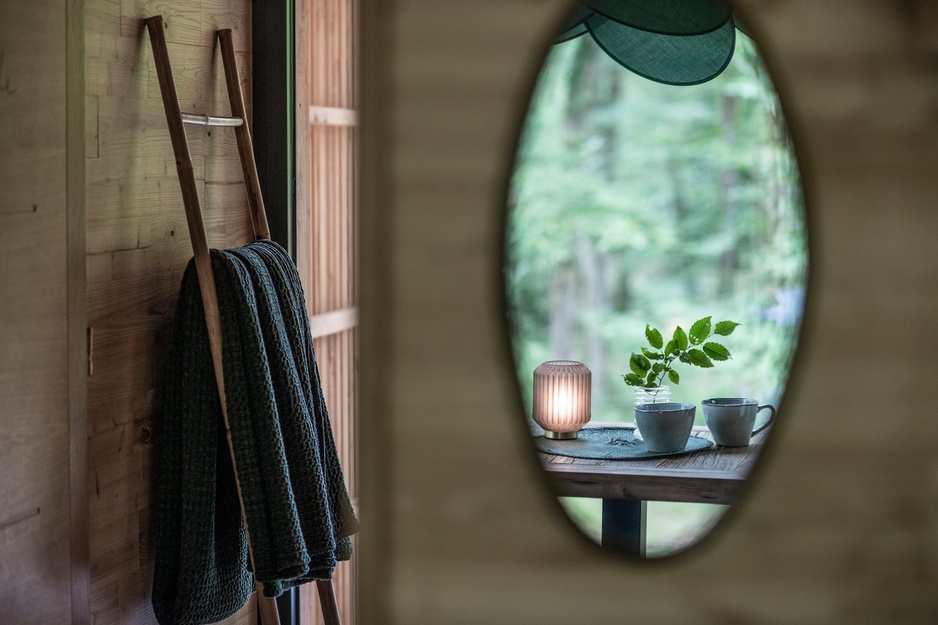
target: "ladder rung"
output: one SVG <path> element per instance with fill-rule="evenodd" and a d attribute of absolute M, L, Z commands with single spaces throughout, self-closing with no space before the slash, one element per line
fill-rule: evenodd
<path fill-rule="evenodd" d="M 188 124 L 206 126 L 237 127 L 242 126 L 244 122 L 242 118 L 234 117 L 220 117 L 188 113 L 181 113 L 183 123 Z"/>

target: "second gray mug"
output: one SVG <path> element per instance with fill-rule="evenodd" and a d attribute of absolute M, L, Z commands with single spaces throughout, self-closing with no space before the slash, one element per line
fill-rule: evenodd
<path fill-rule="evenodd" d="M 756 400 L 747 398 L 711 398 L 703 401 L 702 406 L 706 423 L 713 436 L 714 441 L 717 445 L 731 447 L 748 446 L 752 437 L 772 424 L 776 417 L 776 409 L 771 405 L 765 404 L 760 406 Z M 771 412 L 769 419 L 757 429 L 753 429 L 757 413 L 765 408 Z"/>

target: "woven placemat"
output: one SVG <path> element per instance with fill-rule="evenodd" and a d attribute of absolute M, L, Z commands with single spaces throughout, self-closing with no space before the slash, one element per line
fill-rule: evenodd
<path fill-rule="evenodd" d="M 714 443 L 702 437 L 691 435 L 684 450 L 673 452 L 649 452 L 642 439 L 635 437 L 635 427 L 596 427 L 579 430 L 578 438 L 570 440 L 554 440 L 539 436 L 534 439 L 535 445 L 540 451 L 553 454 L 578 458 L 619 460 L 644 459 L 679 455 L 712 448 Z"/>

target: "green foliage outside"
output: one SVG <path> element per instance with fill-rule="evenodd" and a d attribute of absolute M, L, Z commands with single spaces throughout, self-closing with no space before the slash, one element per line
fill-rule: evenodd
<path fill-rule="evenodd" d="M 526 121 L 511 186 L 506 275 L 518 377 L 529 408 L 533 369 L 546 359 L 582 360 L 593 372 L 593 421 L 633 421 L 634 390 L 622 382 L 630 370 L 630 354 L 639 350 L 646 326 L 670 328 L 712 310 L 715 319 L 735 319 L 741 324 L 733 336 L 733 358 L 714 368 L 688 370 L 672 390 L 672 400 L 696 404 L 714 396 L 746 396 L 770 403 L 777 402 L 783 389 L 800 322 L 807 258 L 801 191 L 797 169 L 777 98 L 751 41 L 739 32 L 735 57 L 726 71 L 714 81 L 691 87 L 664 86 L 634 75 L 611 60 L 586 36 L 553 48 L 545 63 Z"/>

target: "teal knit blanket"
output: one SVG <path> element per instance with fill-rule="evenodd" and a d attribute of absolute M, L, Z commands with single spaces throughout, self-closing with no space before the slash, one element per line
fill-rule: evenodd
<path fill-rule="evenodd" d="M 211 252 L 222 323 L 224 374 L 230 425 L 258 580 L 265 583 L 265 594 L 276 595 L 299 583 L 330 578 L 337 562 L 352 557 L 350 537 L 358 529 L 338 457 L 321 388 L 302 290 L 295 266 L 283 248 L 271 241 L 258 241 L 241 248 Z M 254 590 L 245 535 L 217 392 L 195 265 L 191 261 L 182 280 L 168 359 L 155 402 L 151 500 L 151 543 L 154 560 L 152 604 L 160 625 L 199 625 L 218 621 L 241 609 Z"/>

